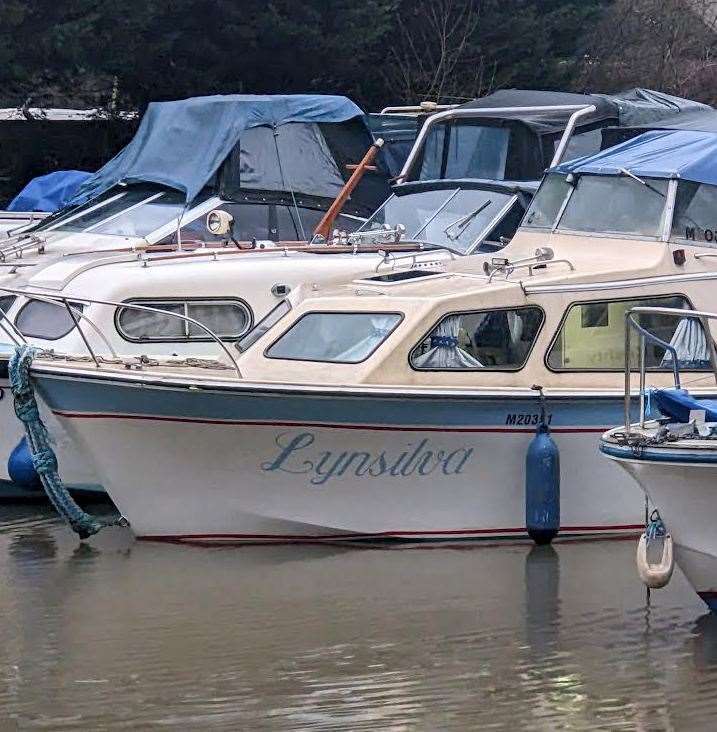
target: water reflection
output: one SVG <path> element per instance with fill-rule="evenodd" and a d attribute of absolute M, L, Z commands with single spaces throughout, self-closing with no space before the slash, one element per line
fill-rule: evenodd
<path fill-rule="evenodd" d="M 182 729 L 361 730 L 555 729 L 697 727 L 710 721 L 717 683 L 717 630 L 712 618 L 699 618 L 704 610 L 680 574 L 652 599 L 648 626 L 643 589 L 635 575 L 633 542 L 467 549 L 391 550 L 285 546 L 205 549 L 133 542 L 127 533 L 115 528 L 83 547 L 48 514 L 9 517 L 0 530 L 0 720 L 18 720 L 19 726 L 59 729 L 169 726 Z"/>

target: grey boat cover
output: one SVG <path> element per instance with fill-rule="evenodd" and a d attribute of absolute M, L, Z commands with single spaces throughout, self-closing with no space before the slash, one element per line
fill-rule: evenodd
<path fill-rule="evenodd" d="M 626 127 L 607 127 L 602 132 L 602 149 L 608 148 L 652 130 L 687 130 L 703 132 L 717 133 L 717 110 L 702 105 L 697 108 L 691 108 L 679 113 L 670 115 L 660 119 Z"/>
<path fill-rule="evenodd" d="M 596 111 L 580 120 L 579 125 L 584 126 L 612 120 L 621 126 L 633 126 L 692 110 L 710 110 L 707 105 L 655 91 L 641 88 L 634 88 L 621 93 L 611 94 L 584 94 L 565 92 L 512 89 L 501 90 L 465 104 L 460 107 L 470 109 L 535 107 L 540 106 L 558 106 L 595 105 Z M 574 110 L 556 110 L 552 111 L 527 112 L 509 111 L 501 113 L 495 117 L 518 119 L 537 133 L 548 134 L 563 131 Z"/>
<path fill-rule="evenodd" d="M 298 193 L 329 199 L 334 198 L 348 176 L 344 164 L 358 162 L 372 142 L 362 110 L 346 97 L 326 95 L 216 95 L 150 104 L 132 141 L 81 187 L 72 203 L 77 204 L 92 199 L 118 184 L 153 183 L 179 190 L 189 203 L 208 185 L 214 186 L 224 196 L 234 201 L 244 189 Z M 363 187 L 368 211 L 380 204 L 389 194 L 387 182 L 374 174 L 372 190 L 370 175 Z M 361 198 L 360 185 L 351 199 Z"/>
<path fill-rule="evenodd" d="M 574 133 L 564 154 L 567 160 L 598 151 L 601 147 L 601 129 L 607 127 L 654 123 L 666 117 L 709 110 L 705 105 L 638 87 L 618 94 L 582 94 L 552 91 L 505 89 L 462 105 L 460 109 L 485 110 L 479 117 L 454 119 L 436 126 L 428 137 L 416 165 L 412 168 L 409 179 L 449 179 L 457 177 L 489 177 L 519 180 L 538 180 L 552 161 L 557 145 L 576 107 L 590 105 L 596 107 L 593 112 L 578 119 Z M 563 109 L 544 109 L 547 107 L 568 107 Z M 499 132 L 489 128 L 502 128 Z"/>

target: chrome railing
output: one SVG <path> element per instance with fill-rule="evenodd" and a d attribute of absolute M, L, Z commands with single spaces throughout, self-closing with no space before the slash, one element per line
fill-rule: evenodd
<path fill-rule="evenodd" d="M 631 376 L 632 372 L 631 355 L 631 334 L 633 330 L 639 334 L 639 423 L 642 428 L 645 424 L 646 380 L 646 343 L 652 343 L 662 348 L 671 355 L 671 365 L 675 388 L 681 388 L 680 367 L 676 348 L 670 343 L 664 341 L 637 322 L 636 316 L 646 314 L 670 316 L 682 319 L 698 320 L 703 330 L 710 355 L 710 364 L 717 384 L 717 352 L 708 325 L 709 320 L 717 319 L 717 313 L 666 307 L 637 306 L 625 311 L 625 387 L 624 404 L 625 436 L 629 437 L 631 425 Z"/>
<path fill-rule="evenodd" d="M 97 368 L 102 368 L 102 362 L 81 326 L 84 321 L 98 335 L 115 360 L 118 356 L 111 343 L 98 325 L 92 321 L 84 311 L 76 305 L 103 305 L 116 308 L 130 309 L 155 313 L 176 318 L 200 328 L 221 350 L 228 358 L 238 379 L 243 378 L 236 359 L 222 339 L 202 322 L 188 316 L 149 306 L 132 303 L 64 295 L 33 291 L 26 289 L 16 289 L 2 286 L 0 292 L 54 304 L 65 309 L 73 322 L 88 353 Z M 4 312 L 0 311 L 0 327 L 11 339 L 16 346 L 27 344 L 27 340 Z"/>
<path fill-rule="evenodd" d="M 429 117 L 421 129 L 402 169 L 396 180 L 400 182 L 406 181 L 420 154 L 429 133 L 435 125 L 455 119 L 469 119 L 485 117 L 508 116 L 560 111 L 572 111 L 562 136 L 556 148 L 550 167 L 554 167 L 561 161 L 576 125 L 579 119 L 596 111 L 596 106 L 590 105 L 563 105 L 541 106 L 481 108 L 458 108 L 436 113 Z"/>

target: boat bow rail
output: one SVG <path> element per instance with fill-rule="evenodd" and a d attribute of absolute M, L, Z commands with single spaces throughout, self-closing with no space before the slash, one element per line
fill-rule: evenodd
<path fill-rule="evenodd" d="M 100 305 L 118 308 L 123 308 L 159 314 L 179 319 L 202 330 L 212 341 L 216 343 L 227 358 L 238 379 L 243 379 L 237 360 L 225 342 L 214 332 L 200 321 L 185 315 L 149 306 L 128 302 L 121 302 L 56 294 L 23 289 L 0 287 L 0 292 L 53 304 L 66 310 L 78 331 L 90 358 L 98 369 L 104 365 L 116 365 L 124 363 L 128 367 L 140 367 L 144 364 L 155 363 L 145 356 L 140 356 L 130 362 L 121 358 L 112 347 L 109 339 L 78 305 Z M 27 340 L 4 312 L 0 311 L 0 327 L 9 337 L 17 348 L 28 344 Z M 98 336 L 110 353 L 109 359 L 97 353 L 90 343 L 86 333 L 82 329 L 81 322 L 86 323 Z M 193 358 L 184 360 L 190 365 L 195 366 L 207 365 L 213 368 L 223 368 L 219 362 Z M 61 357 L 76 360 L 77 356 L 66 356 Z M 172 365 L 179 365 L 177 361 L 172 361 Z"/>
<path fill-rule="evenodd" d="M 646 344 L 651 343 L 664 349 L 670 357 L 675 389 L 681 389 L 680 362 L 676 346 L 664 341 L 641 325 L 636 319 L 641 315 L 658 315 L 678 318 L 682 321 L 691 322 L 697 321 L 697 327 L 702 329 L 709 355 L 709 362 L 717 384 L 717 353 L 708 325 L 709 320 L 717 320 L 717 313 L 678 308 L 639 306 L 629 309 L 625 314 L 625 340 L 624 351 L 625 355 L 624 428 L 623 439 L 627 444 L 635 440 L 639 442 L 645 440 L 642 432 L 636 432 L 631 423 L 630 411 L 631 397 L 631 376 L 632 372 L 631 355 L 631 342 L 632 330 L 639 335 L 638 353 L 639 357 L 639 427 L 644 430 L 646 418 L 646 405 L 648 397 L 648 389 L 646 385 Z"/>

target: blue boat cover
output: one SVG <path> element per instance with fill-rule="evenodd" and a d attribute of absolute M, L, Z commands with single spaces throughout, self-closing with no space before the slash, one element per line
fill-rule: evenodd
<path fill-rule="evenodd" d="M 688 423 L 690 411 L 705 410 L 707 422 L 717 422 L 717 400 L 698 400 L 691 396 L 686 389 L 672 389 L 656 389 L 652 391 L 651 397 L 662 414 L 672 420 L 681 423 Z"/>
<path fill-rule="evenodd" d="M 314 123 L 341 122 L 363 115 L 362 110 L 346 97 L 326 95 L 217 95 L 150 104 L 132 141 L 82 186 L 73 203 L 80 203 L 95 197 L 119 183 L 149 182 L 167 186 L 185 193 L 187 201 L 192 201 L 214 175 L 238 142 L 244 131 L 258 126 L 276 127 L 292 122 Z"/>
<path fill-rule="evenodd" d="M 29 182 L 11 202 L 8 207 L 9 211 L 19 212 L 23 211 L 32 212 L 54 212 L 65 206 L 74 196 L 81 185 L 93 176 L 89 172 L 72 170 L 58 171 L 34 178 Z"/>
<path fill-rule="evenodd" d="M 562 163 L 554 168 L 552 172 L 606 175 L 618 175 L 623 168 L 640 177 L 665 178 L 680 178 L 700 183 L 717 184 L 717 134 L 702 131 L 682 130 L 657 130 L 645 133 L 616 146 L 591 155 Z"/>

